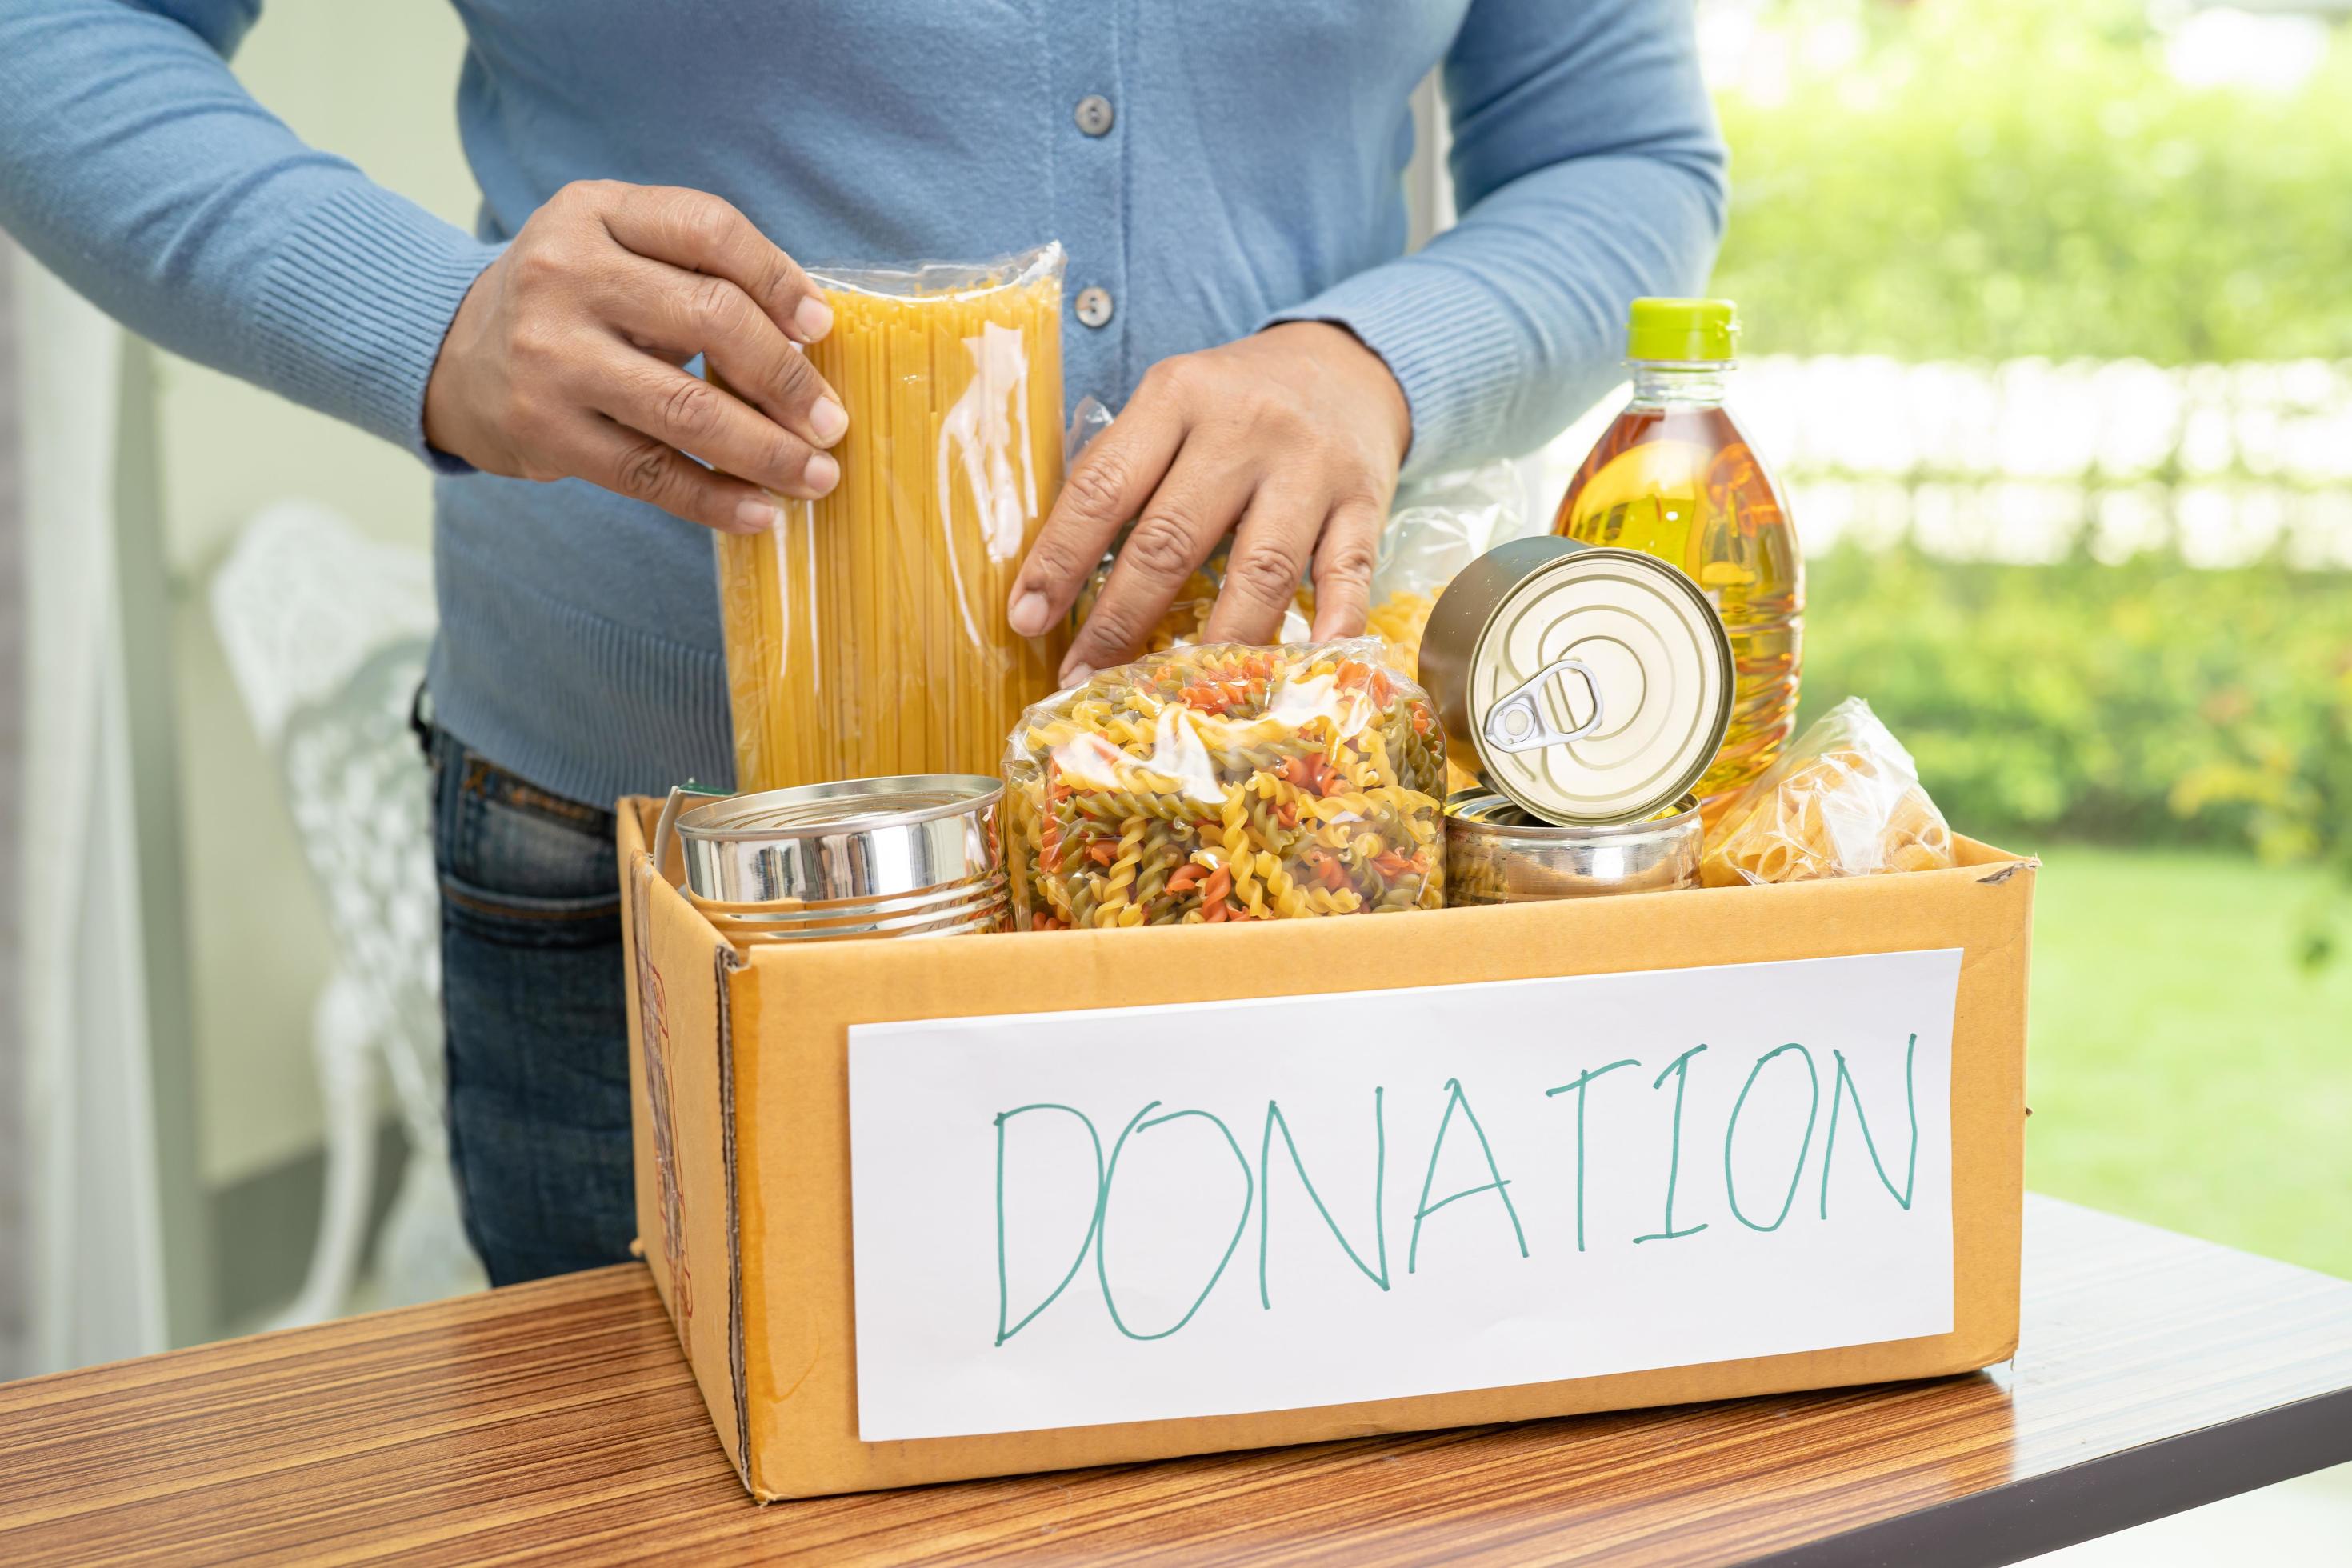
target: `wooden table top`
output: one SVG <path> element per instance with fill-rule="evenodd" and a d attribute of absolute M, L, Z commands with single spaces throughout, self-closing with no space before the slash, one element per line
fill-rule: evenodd
<path fill-rule="evenodd" d="M 803 1555 L 829 1563 L 1009 1559 L 1280 1563 L 2002 1563 L 2352 1458 L 2352 1285 L 2048 1200 L 2032 1199 L 2027 1215 L 2023 1346 L 2011 1367 L 1964 1377 L 1274 1450 L 756 1507 L 727 1465 L 647 1276 L 634 1266 L 0 1386 L 0 1562 L 609 1561 L 666 1555 L 703 1563 Z"/>

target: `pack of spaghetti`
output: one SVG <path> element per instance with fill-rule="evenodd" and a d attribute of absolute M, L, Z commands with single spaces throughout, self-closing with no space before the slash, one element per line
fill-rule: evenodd
<path fill-rule="evenodd" d="M 1004 609 L 1020 561 L 1056 497 L 1064 467 L 1060 326 L 1063 255 L 1058 245 L 980 267 L 927 264 L 902 271 L 811 269 L 834 313 L 833 329 L 806 353 L 849 413 L 848 433 L 832 451 L 842 470 L 836 489 L 815 501 L 782 499 L 785 521 L 771 534 L 716 536 L 722 628 L 736 744 L 738 789 L 751 791 L 875 775 L 992 772 L 1006 733 L 1025 705 L 1053 689 L 1066 638 L 1022 639 L 1007 626 Z"/>
<path fill-rule="evenodd" d="M 1024 929 L 1109 928 L 1385 912 L 1442 907 L 1444 900 L 1444 738 L 1423 689 L 1382 665 L 1377 642 L 1355 640 L 1266 647 L 1221 645 L 1174 647 L 1101 673 L 1029 709 L 1013 732 L 1005 760 L 1008 832 L 1016 922 Z"/>
<path fill-rule="evenodd" d="M 1952 837 L 1944 816 L 1921 785 L 1909 754 L 1860 698 L 1847 698 L 1810 727 L 1792 747 L 1733 802 L 1717 824 L 1701 859 L 1701 880 L 1708 887 L 1730 887 L 1950 868 L 1955 862 Z"/>

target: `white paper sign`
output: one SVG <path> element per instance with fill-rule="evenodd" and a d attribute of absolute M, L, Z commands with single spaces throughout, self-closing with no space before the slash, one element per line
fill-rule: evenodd
<path fill-rule="evenodd" d="M 1932 1335 L 1951 1330 L 1950 1040 L 1960 952 L 1956 949 L 1651 973 L 856 1026 L 849 1032 L 859 1435 L 879 1441 L 1301 1407 L 1538 1382 Z"/>

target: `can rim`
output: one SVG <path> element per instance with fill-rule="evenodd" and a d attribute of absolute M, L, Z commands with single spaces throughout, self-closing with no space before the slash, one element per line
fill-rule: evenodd
<path fill-rule="evenodd" d="M 1002 931 L 1012 915 L 1008 905 L 892 929 L 856 927 L 813 931 L 751 930 L 728 934 L 728 941 L 741 946 L 780 947 L 845 940 L 898 940 L 938 935 L 977 934 Z"/>
<path fill-rule="evenodd" d="M 943 890 L 928 890 L 923 895 L 889 896 L 820 907 L 781 901 L 772 904 L 722 906 L 690 896 L 689 902 L 716 929 L 813 929 L 891 918 L 919 916 L 941 916 L 1009 897 L 1009 879 L 1001 872 Z"/>
<path fill-rule="evenodd" d="M 1697 584 L 1673 563 L 1645 552 L 1619 546 L 1588 545 L 1580 550 L 1557 555 L 1529 570 L 1501 595 L 1481 622 L 1468 655 L 1465 669 L 1476 670 L 1508 607 L 1575 562 L 1577 570 L 1588 569 L 1595 559 L 1620 562 L 1664 582 L 1702 611 L 1702 623 L 1713 626 L 1716 635 L 1709 641 L 1720 676 L 1721 700 L 1716 703 L 1706 744 L 1695 752 L 1693 761 L 1651 799 L 1629 811 L 1586 817 L 1549 810 L 1512 788 L 1508 770 L 1496 766 L 1481 725 L 1473 721 L 1466 728 L 1487 787 L 1547 824 L 1577 827 L 1637 826 L 1649 820 L 1661 805 L 1689 795 L 1719 754 L 1737 700 L 1737 670 L 1727 634 L 1719 613 Z"/>
<path fill-rule="evenodd" d="M 1443 802 L 1442 815 L 1449 827 L 1459 823 L 1465 832 L 1474 831 L 1495 837 L 1510 837 L 1548 843 L 1591 842 L 1643 834 L 1678 831 L 1699 819 L 1700 806 L 1696 795 L 1687 789 L 1670 805 L 1643 817 L 1615 822 L 1559 824 L 1541 819 L 1527 823 L 1500 822 L 1469 813 L 1496 804 L 1526 813 L 1529 808 L 1497 788 L 1480 786 L 1454 792 Z"/>
<path fill-rule="evenodd" d="M 1008 872 L 1000 864 L 959 879 L 901 892 L 848 896 L 829 900 L 724 900 L 685 889 L 688 900 L 698 912 L 714 923 L 729 921 L 771 921 L 821 919 L 874 911 L 884 912 L 951 903 L 978 896 L 1009 885 Z"/>
<path fill-rule="evenodd" d="M 803 839 L 849 831 L 871 831 L 916 826 L 950 816 L 976 814 L 1002 801 L 1003 780 L 975 774 L 917 774 L 835 781 L 727 797 L 679 812 L 675 826 L 679 837 L 703 842 L 753 842 Z M 830 805 L 837 809 L 803 821 L 743 821 L 764 813 L 803 810 L 816 815 Z"/>
<path fill-rule="evenodd" d="M 832 940 L 851 937 L 887 937 L 907 935 L 1003 918 L 1010 914 L 1010 898 L 1001 894 L 987 900 L 941 910 L 923 910 L 888 917 L 833 921 L 815 926 L 803 921 L 719 927 L 730 940 L 770 942 Z"/>

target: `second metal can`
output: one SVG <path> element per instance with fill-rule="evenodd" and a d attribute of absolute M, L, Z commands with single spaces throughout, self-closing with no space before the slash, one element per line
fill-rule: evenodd
<path fill-rule="evenodd" d="M 1714 761 L 1728 725 L 1734 696 L 1734 659 L 1723 623 L 1703 592 L 1675 566 L 1641 552 L 1543 535 L 1508 542 L 1472 562 L 1446 587 L 1431 614 L 1420 652 L 1419 679 L 1436 703 L 1454 760 L 1539 821 L 1567 826 L 1639 822 L 1685 795 Z"/>
<path fill-rule="evenodd" d="M 1696 798 L 1685 795 L 1664 813 L 1645 820 L 1614 825 L 1559 826 L 1535 821 L 1507 799 L 1486 790 L 1466 790 L 1451 796 L 1444 805 L 1449 907 L 1537 901 L 1632 892 L 1676 890 L 1698 887 L 1703 828 Z"/>

